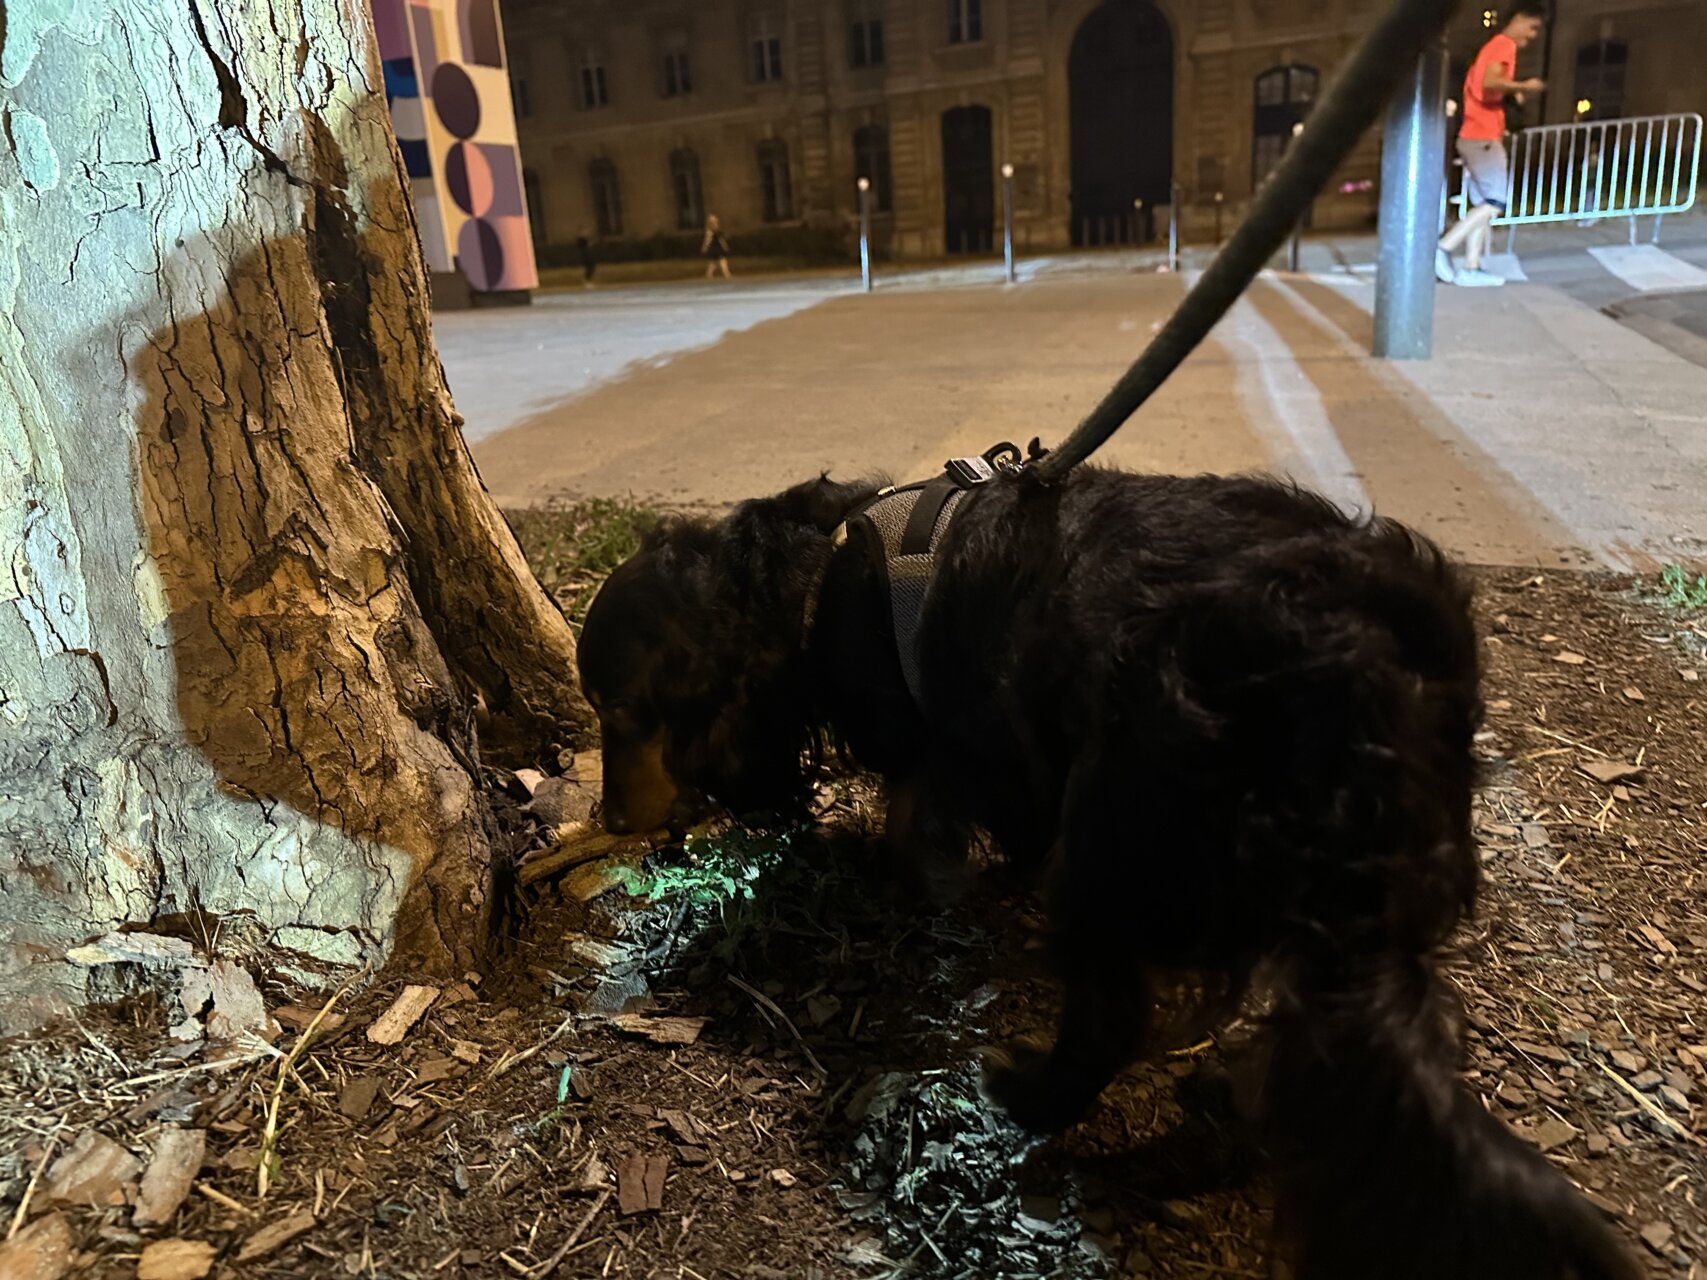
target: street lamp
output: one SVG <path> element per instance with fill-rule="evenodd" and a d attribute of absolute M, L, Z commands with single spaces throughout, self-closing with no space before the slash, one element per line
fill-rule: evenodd
<path fill-rule="evenodd" d="M 1001 167 L 1001 174 L 1003 182 L 1003 212 L 1005 280 L 1009 284 L 1015 283 L 1016 279 L 1013 245 L 1013 185 L 1014 167 L 1012 163 L 1004 162 Z"/>
<path fill-rule="evenodd" d="M 861 175 L 857 181 L 859 195 L 860 257 L 863 290 L 867 292 L 871 292 L 872 284 L 869 242 L 870 204 L 870 179 Z"/>

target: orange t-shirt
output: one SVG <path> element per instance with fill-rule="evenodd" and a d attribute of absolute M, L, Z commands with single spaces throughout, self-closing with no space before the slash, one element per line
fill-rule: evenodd
<path fill-rule="evenodd" d="M 1463 90 L 1463 107 L 1459 137 L 1475 140 L 1499 140 L 1506 133 L 1503 107 L 1504 93 L 1500 91 L 1488 91 L 1482 87 L 1486 72 L 1493 64 L 1504 64 L 1506 79 L 1514 79 L 1518 48 L 1513 39 L 1505 34 L 1497 34 L 1484 44 L 1466 75 Z"/>

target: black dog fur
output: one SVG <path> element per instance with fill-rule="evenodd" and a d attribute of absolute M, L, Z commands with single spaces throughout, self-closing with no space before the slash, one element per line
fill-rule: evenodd
<path fill-rule="evenodd" d="M 613 829 L 652 827 L 707 807 L 786 810 L 803 802 L 802 758 L 829 735 L 890 786 L 889 844 L 920 859 L 963 856 L 971 831 L 986 830 L 1011 862 L 1049 872 L 1053 950 L 1065 987 L 1059 1034 L 1048 1051 L 1016 1047 L 991 1057 L 987 1088 L 1015 1121 L 1052 1132 L 1079 1120 L 1114 1075 L 1153 1046 L 1150 991 L 1156 973 L 1190 971 L 1229 1009 L 1261 970 L 1277 1004 L 1264 1029 L 1257 1108 L 1277 1176 L 1276 1248 L 1300 1280 L 1626 1280 L 1638 1273 L 1597 1214 L 1542 1157 L 1489 1116 L 1457 1079 L 1453 1003 L 1430 958 L 1473 905 L 1479 871 L 1470 826 L 1480 671 L 1467 587 L 1433 545 L 1390 520 L 1351 520 L 1326 501 L 1270 480 L 1139 476 L 1083 467 L 1053 489 L 1005 476 L 967 495 L 945 538 L 919 629 L 924 709 L 909 696 L 896 653 L 880 553 L 855 533 L 838 547 L 830 535 L 876 487 L 819 480 L 739 507 L 724 522 L 671 522 L 613 574 L 591 608 L 579 651 L 583 684 L 600 717 L 607 752 L 605 813 Z"/>

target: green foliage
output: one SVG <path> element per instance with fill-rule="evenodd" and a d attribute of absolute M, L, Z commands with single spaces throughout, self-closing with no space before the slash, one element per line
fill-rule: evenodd
<path fill-rule="evenodd" d="M 507 513 L 512 527 L 535 575 L 578 630 L 599 584 L 615 568 L 638 549 L 644 535 L 661 520 L 660 512 L 629 499 L 589 498 L 560 507 Z"/>
<path fill-rule="evenodd" d="M 618 882 L 632 895 L 655 901 L 683 898 L 698 908 L 754 899 L 754 882 L 779 865 L 795 833 L 791 830 L 769 832 L 736 827 L 716 835 L 689 835 L 683 845 L 684 862 L 634 870 L 622 868 L 617 871 Z"/>
<path fill-rule="evenodd" d="M 1707 575 L 1696 575 L 1692 579 L 1682 565 L 1674 563 L 1665 566 L 1660 575 L 1660 602 L 1675 609 L 1690 611 L 1707 609 Z"/>

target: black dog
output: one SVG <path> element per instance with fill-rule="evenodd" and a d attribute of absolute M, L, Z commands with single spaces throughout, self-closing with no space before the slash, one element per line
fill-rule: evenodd
<path fill-rule="evenodd" d="M 1535 1152 L 1488 1115 L 1457 1078 L 1452 1001 L 1430 958 L 1473 904 L 1478 868 L 1470 827 L 1479 672 L 1468 590 L 1434 546 L 1389 520 L 1355 521 L 1315 496 L 1261 479 L 1144 477 L 1082 467 L 1056 488 L 1005 475 L 967 494 L 942 540 L 917 634 L 922 706 L 910 694 L 898 656 L 881 551 L 862 535 L 832 536 L 876 488 L 817 481 L 740 507 L 724 521 L 669 523 L 609 579 L 591 608 L 580 647 L 581 680 L 604 730 L 607 826 L 647 830 L 715 804 L 740 811 L 799 805 L 803 757 L 828 734 L 889 783 L 888 841 L 921 857 L 960 853 L 979 827 L 1016 863 L 1051 866 L 1053 948 L 1066 988 L 1058 1037 L 1050 1051 L 1011 1050 L 991 1066 L 988 1089 L 1018 1123 L 1047 1132 L 1076 1122 L 1112 1077 L 1150 1047 L 1153 975 L 1195 972 L 1218 1010 L 1234 1006 L 1260 966 L 1276 1005 L 1264 1028 L 1258 1108 L 1277 1171 L 1278 1247 L 1301 1280 L 1593 1280 L 1637 1274 L 1595 1211 Z"/>

